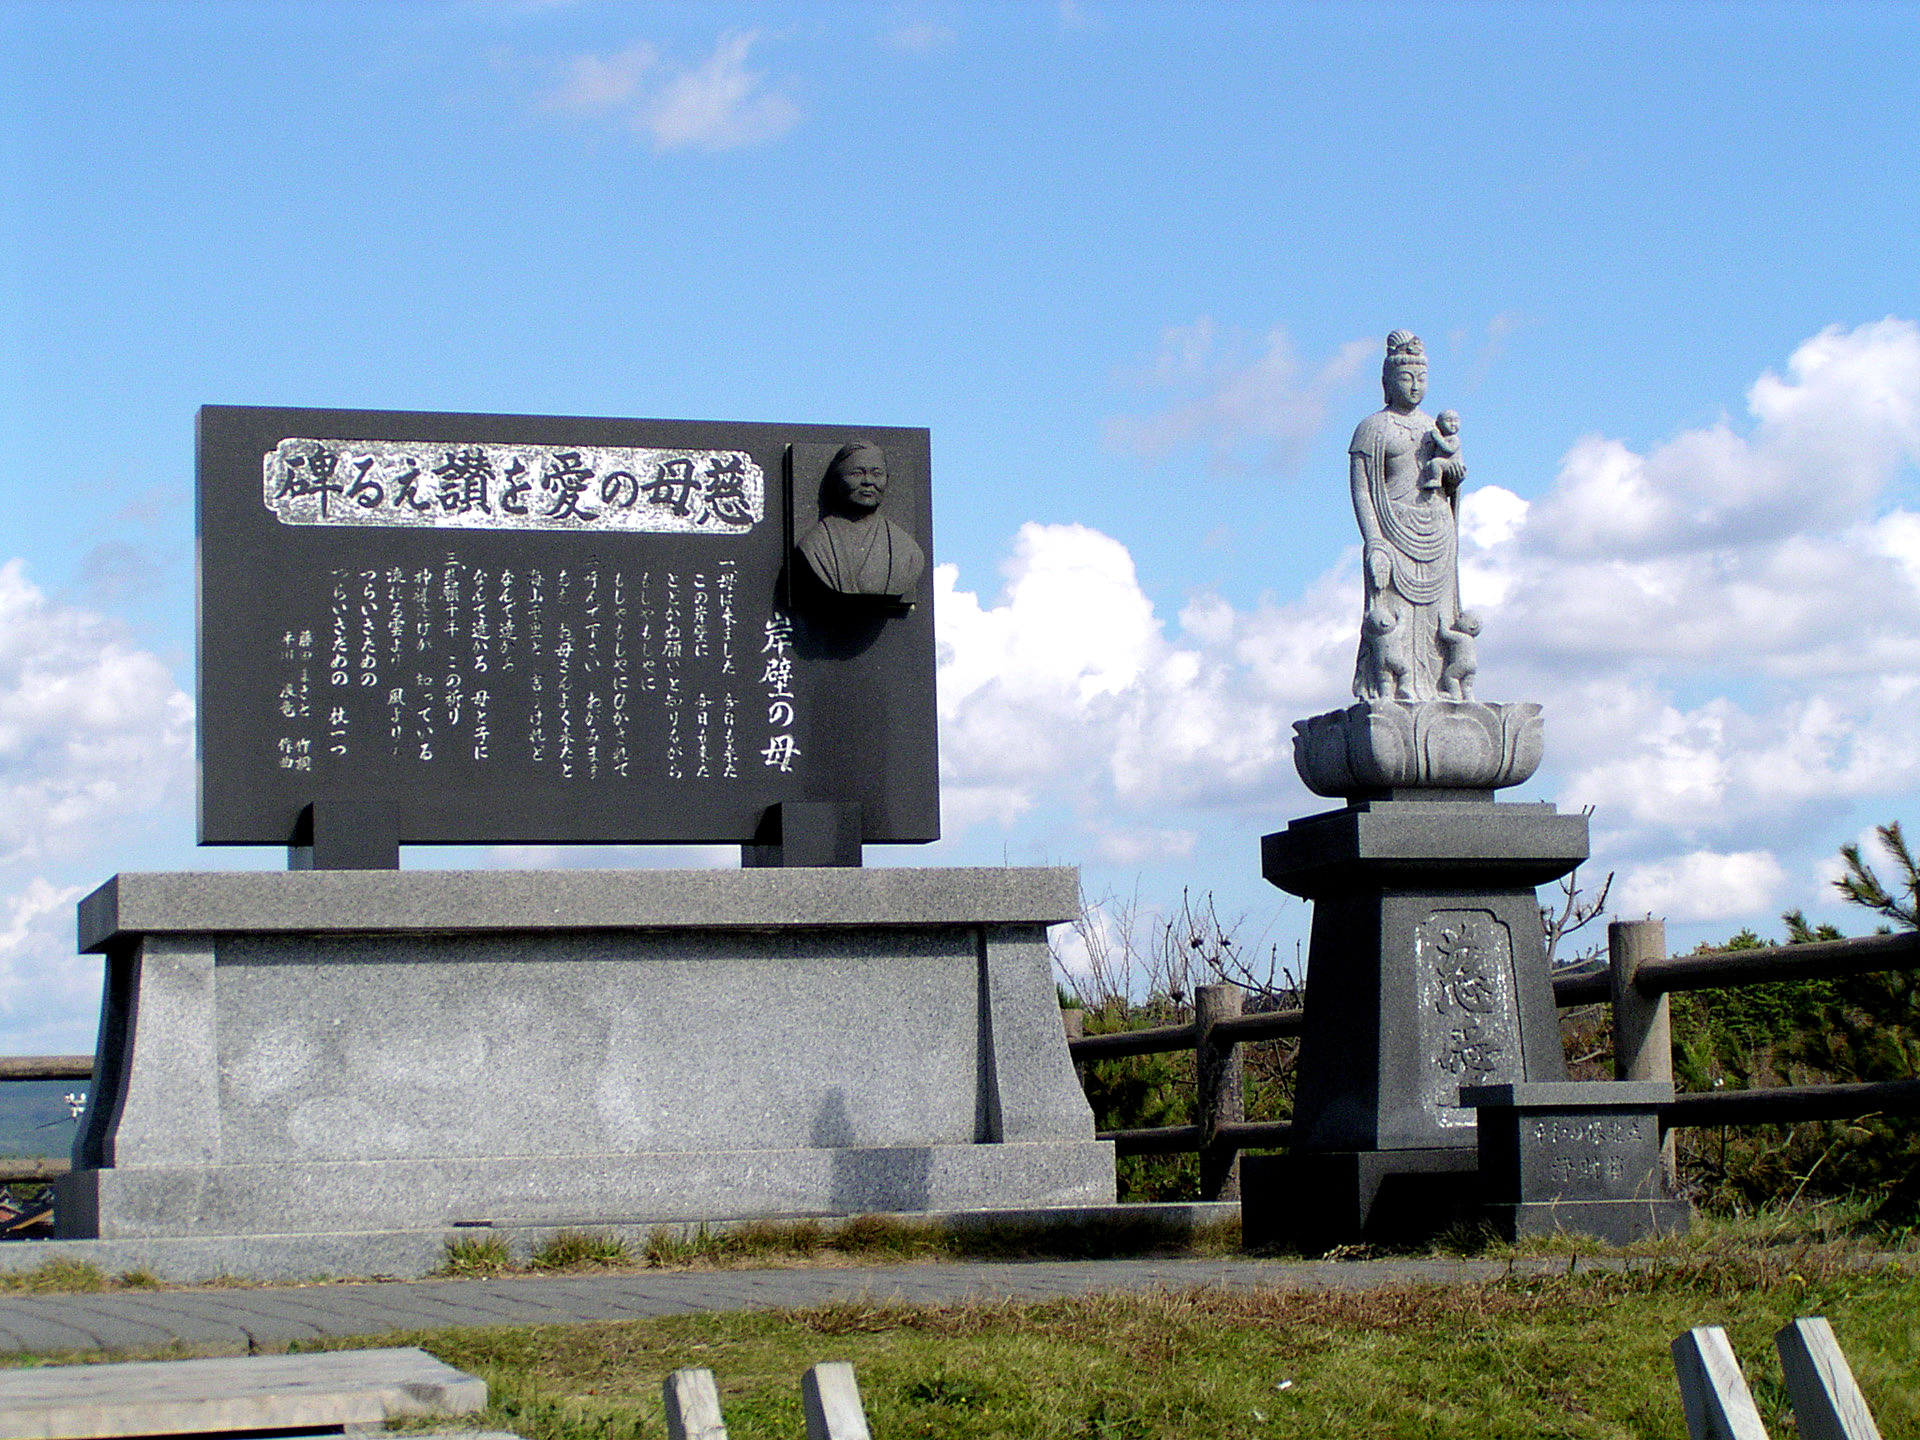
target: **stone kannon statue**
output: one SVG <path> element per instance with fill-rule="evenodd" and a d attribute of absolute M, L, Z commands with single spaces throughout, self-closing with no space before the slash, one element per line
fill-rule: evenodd
<path fill-rule="evenodd" d="M 1402 330 L 1389 335 L 1382 378 L 1387 405 L 1358 425 L 1349 449 L 1352 498 L 1364 545 L 1365 617 L 1352 691 L 1360 699 L 1437 699 L 1448 657 L 1441 636 L 1452 631 L 1459 612 L 1457 564 L 1457 494 L 1466 470 L 1459 457 L 1458 418 L 1449 410 L 1447 432 L 1418 407 L 1426 392 L 1427 366 L 1421 340 Z"/>
<path fill-rule="evenodd" d="M 797 547 L 815 578 L 827 589 L 838 594 L 904 602 L 911 594 L 925 569 L 925 553 L 907 530 L 879 512 L 889 482 L 884 452 L 870 441 L 856 440 L 842 446 L 830 462 L 822 489 L 822 513 L 819 522 L 801 538 Z"/>
<path fill-rule="evenodd" d="M 1480 619 L 1461 609 L 1458 567 L 1458 494 L 1466 472 L 1461 456 L 1459 416 L 1449 409 L 1432 418 L 1420 408 L 1427 386 L 1427 360 L 1420 339 L 1398 329 L 1388 336 L 1382 374 L 1385 406 L 1359 423 L 1349 448 L 1349 484 L 1362 541 L 1364 600 L 1352 690 L 1360 704 L 1296 723 L 1295 764 L 1311 790 L 1328 796 L 1353 796 L 1405 790 L 1490 790 L 1520 783 L 1531 776 L 1543 756 L 1538 704 L 1484 704 L 1474 699 Z"/>

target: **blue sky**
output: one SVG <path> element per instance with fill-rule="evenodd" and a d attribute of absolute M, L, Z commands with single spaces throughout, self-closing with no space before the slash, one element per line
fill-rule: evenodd
<path fill-rule="evenodd" d="M 1081 863 L 1088 888 L 1162 906 L 1207 889 L 1290 949 L 1306 917 L 1258 880 L 1257 836 L 1315 808 L 1286 753 L 1291 720 L 1342 704 L 1359 606 L 1345 440 L 1378 399 L 1380 339 L 1402 325 L 1427 338 L 1435 405 L 1461 411 L 1469 472 L 1469 599 L 1486 613 L 1481 694 L 1547 704 L 1548 765 L 1519 796 L 1595 807 L 1596 869 L 1615 870 L 1622 913 L 1667 913 L 1677 943 L 1717 937 L 1799 905 L 1861 928 L 1825 902 L 1823 864 L 1876 821 L 1911 815 L 1920 781 L 1920 505 L 1920 184 L 1910 159 L 1919 10 L 1909 6 L 1073 4 L 0 3 L 0 498 L 0 801 L 0 1049 L 87 1049 L 95 970 L 71 957 L 71 896 L 119 869 L 279 864 L 279 856 L 192 847 L 192 413 L 204 402 L 925 425 L 934 436 L 948 838 L 884 863 Z M 605 863 L 610 857 L 447 852 L 425 863 Z"/>

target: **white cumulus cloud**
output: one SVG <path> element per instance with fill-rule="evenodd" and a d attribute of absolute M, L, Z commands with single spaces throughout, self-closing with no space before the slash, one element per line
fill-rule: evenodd
<path fill-rule="evenodd" d="M 70 854 L 97 844 L 120 824 L 181 797 L 191 774 L 191 705 L 158 658 L 136 646 L 119 626 L 99 616 L 53 603 L 29 580 L 22 560 L 0 564 L 0 865 Z"/>
<path fill-rule="evenodd" d="M 1211 318 L 1202 317 L 1192 325 L 1166 328 L 1156 360 L 1142 380 L 1150 387 L 1173 394 L 1173 404 L 1145 417 L 1115 418 L 1107 428 L 1111 446 L 1156 461 L 1188 445 L 1203 444 L 1215 469 L 1237 469 L 1255 465 L 1286 470 L 1296 464 L 1303 449 L 1327 422 L 1330 401 L 1350 389 L 1378 348 L 1377 340 L 1351 340 L 1317 364 L 1303 360 L 1286 331 L 1276 328 L 1256 343 L 1220 334 Z"/>
<path fill-rule="evenodd" d="M 2 902 L 5 920 L 0 920 L 0 1051 L 19 1054 L 82 1053 L 91 1052 L 101 992 L 101 965 L 97 959 L 76 954 L 74 905 L 85 887 L 61 887 L 36 874 Z"/>
<path fill-rule="evenodd" d="M 1763 850 L 1728 853 L 1698 851 L 1650 863 L 1632 866 L 1619 875 L 1612 896 L 1614 912 L 1629 916 L 1645 914 L 1678 922 L 1727 921 L 1774 909 L 1787 874 L 1771 853 Z"/>
<path fill-rule="evenodd" d="M 1829 327 L 1794 350 L 1785 377 L 1769 370 L 1748 392 L 1748 409 L 1756 424 L 1743 435 L 1727 421 L 1682 433 L 1643 455 L 1602 436 L 1586 436 L 1569 452 L 1553 492 L 1534 508 L 1535 544 L 1554 553 L 1629 558 L 1782 539 L 1812 529 L 1832 529 L 1865 519 L 1894 472 L 1920 458 L 1920 330 L 1912 321 L 1891 318 L 1848 331 Z"/>
<path fill-rule="evenodd" d="M 682 149 L 727 150 L 779 138 L 797 125 L 802 113 L 797 103 L 763 71 L 748 68 L 748 55 L 763 36 L 758 30 L 722 34 L 709 57 L 689 67 L 672 64 L 658 47 L 644 40 L 610 55 L 580 55 L 568 62 L 566 79 L 544 97 L 546 108 L 575 114 L 612 116 L 659 151 Z"/>
<path fill-rule="evenodd" d="M 1027 524 L 1020 529 L 1003 570 L 1005 589 L 993 604 L 961 586 L 954 566 L 936 572 L 940 717 L 948 828 L 990 820 L 1009 825 L 1046 799 L 1068 798 L 1097 812 L 1117 803 L 1142 816 L 1161 804 L 1233 803 L 1280 788 L 1293 790 L 1290 720 L 1339 702 L 1351 678 L 1355 603 L 1336 582 L 1318 587 L 1297 605 L 1267 605 L 1243 614 L 1215 594 L 1196 595 L 1182 611 L 1173 635 L 1139 585 L 1131 555 L 1118 540 L 1084 526 Z M 1087 825 L 1101 851 L 1117 861 L 1183 853 L 1193 842 L 1183 827 L 1108 820 Z"/>

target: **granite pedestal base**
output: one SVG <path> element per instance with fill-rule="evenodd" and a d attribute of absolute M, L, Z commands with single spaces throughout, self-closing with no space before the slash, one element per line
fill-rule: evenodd
<path fill-rule="evenodd" d="M 1460 1100 L 1463 1085 L 1565 1080 L 1565 1065 L 1534 887 L 1566 874 L 1588 854 L 1586 817 L 1559 815 L 1551 805 L 1494 803 L 1492 791 L 1410 791 L 1350 800 L 1344 809 L 1307 817 L 1263 839 L 1263 876 L 1314 905 L 1290 1158 L 1265 1161 L 1243 1181 L 1247 1233 L 1308 1247 L 1429 1237 L 1466 1218 L 1477 1200 L 1475 1112 Z"/>
<path fill-rule="evenodd" d="M 1462 1085 L 1566 1079 L 1565 1066 L 1534 887 L 1568 873 L 1588 854 L 1586 819 L 1540 804 L 1496 804 L 1489 790 L 1474 798 L 1353 800 L 1344 809 L 1308 817 L 1263 840 L 1263 876 L 1314 905 L 1293 1140 L 1295 1152 L 1474 1148 L 1474 1113 L 1458 1098 Z"/>
<path fill-rule="evenodd" d="M 1050 972 L 1044 928 L 1077 910 L 1072 870 L 880 870 L 828 868 L 676 872 L 316 872 L 121 875 L 81 904 L 82 947 L 109 957 L 93 1102 L 56 1197 L 59 1235 L 103 1238 L 357 1232 L 595 1217 L 627 1223 L 1109 1203 L 1114 1197 L 1113 1149 L 1094 1140 L 1092 1116 L 1072 1070 Z"/>

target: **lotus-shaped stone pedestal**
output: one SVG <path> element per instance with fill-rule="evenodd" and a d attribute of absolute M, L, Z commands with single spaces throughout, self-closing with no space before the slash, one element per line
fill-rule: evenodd
<path fill-rule="evenodd" d="M 1321 796 L 1343 797 L 1408 789 L 1490 790 L 1520 785 L 1534 774 L 1544 756 L 1541 706 L 1534 703 L 1491 704 L 1451 700 L 1416 701 L 1371 700 L 1295 723 L 1295 764 L 1307 787 Z"/>

